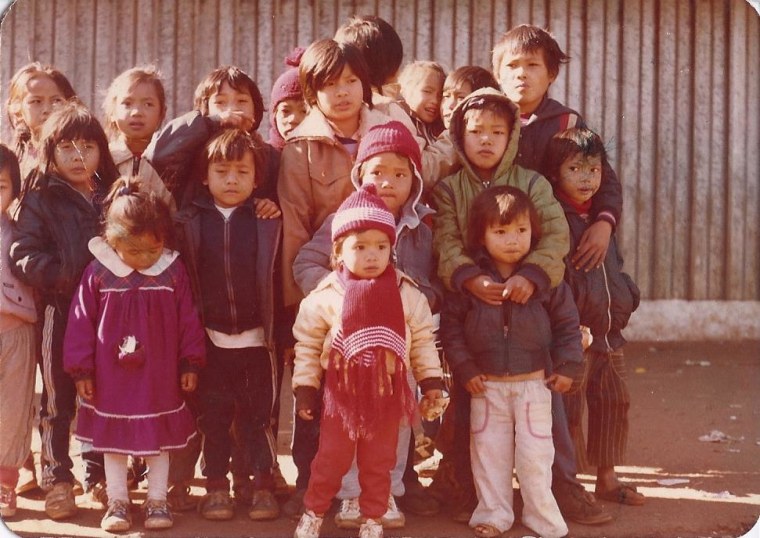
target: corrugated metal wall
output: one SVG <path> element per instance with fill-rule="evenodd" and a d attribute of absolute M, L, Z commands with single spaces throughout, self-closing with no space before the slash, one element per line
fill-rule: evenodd
<path fill-rule="evenodd" d="M 490 66 L 490 51 L 504 30 L 525 21 L 549 28 L 572 59 L 552 88 L 551 95 L 582 112 L 589 124 L 611 143 L 613 162 L 624 186 L 625 212 L 619 235 L 628 268 L 648 299 L 760 299 L 760 238 L 758 234 L 760 193 L 760 17 L 745 0 L 273 0 L 18 0 L 3 22 L 0 45 L 0 82 L 4 102 L 8 80 L 15 70 L 32 59 L 54 64 L 66 73 L 85 102 L 99 108 L 105 88 L 116 74 L 134 65 L 149 62 L 157 64 L 165 77 L 170 117 L 190 109 L 195 84 L 212 68 L 225 63 L 238 64 L 252 75 L 267 96 L 272 81 L 282 69 L 282 59 L 293 46 L 331 35 L 352 14 L 376 13 L 394 25 L 406 46 L 406 59 L 433 59 L 451 68 L 467 64 Z M 3 139 L 8 140 L 7 121 L 2 125 Z"/>

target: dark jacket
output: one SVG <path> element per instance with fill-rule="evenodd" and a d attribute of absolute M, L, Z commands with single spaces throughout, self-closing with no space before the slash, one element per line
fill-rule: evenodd
<path fill-rule="evenodd" d="M 578 315 L 569 287 L 563 281 L 558 287 L 545 291 L 537 291 L 524 306 L 507 300 L 500 306 L 491 306 L 468 294 L 449 292 L 445 299 L 441 318 L 440 331 L 445 357 L 458 380 L 463 384 L 479 374 L 506 375 L 518 375 L 545 369 L 547 376 L 551 371 L 577 380 L 582 372 L 583 355 Z M 497 283 L 505 281 L 484 254 L 477 257 L 478 263 Z"/>
<path fill-rule="evenodd" d="M 179 208 L 189 205 L 202 192 L 201 181 L 207 171 L 199 169 L 203 149 L 208 141 L 222 130 L 218 121 L 210 117 L 202 115 L 199 111 L 191 111 L 171 121 L 155 136 L 143 155 L 158 173 L 173 196 Z M 252 134 L 265 149 L 265 173 L 257 176 L 258 185 L 254 193 L 255 197 L 277 200 L 276 190 L 276 182 L 279 170 L 279 152 L 261 140 L 257 133 Z"/>
<path fill-rule="evenodd" d="M 622 270 L 623 260 L 620 254 L 613 233 L 603 265 L 587 272 L 576 270 L 568 260 L 565 278 L 571 288 L 579 313 L 581 324 L 590 328 L 593 338 L 590 349 L 602 352 L 609 352 L 620 348 L 626 341 L 620 332 L 627 324 L 631 314 L 639 306 L 640 292 L 633 280 Z M 560 200 L 566 215 L 570 229 L 572 253 L 575 249 L 583 233 L 590 224 L 588 216 L 583 216 L 574 208 Z"/>
<path fill-rule="evenodd" d="M 586 127 L 585 122 L 579 113 L 546 96 L 526 124 L 521 126 L 518 153 L 515 162 L 525 168 L 535 170 L 546 176 L 547 172 L 544 166 L 544 161 L 548 144 L 551 138 L 557 133 L 572 127 Z M 595 195 L 592 202 L 593 214 L 597 215 L 602 211 L 609 211 L 618 223 L 621 216 L 623 203 L 622 196 L 622 186 L 615 172 L 606 159 L 603 163 L 603 178 L 600 189 Z"/>
<path fill-rule="evenodd" d="M 88 248 L 88 241 L 100 233 L 101 217 L 101 204 L 106 192 L 106 186 L 97 183 L 92 202 L 88 200 L 68 183 L 54 175 L 40 177 L 38 185 L 24 196 L 13 216 L 13 241 L 10 252 L 13 273 L 23 282 L 40 291 L 43 304 L 53 306 L 66 315 L 72 298 L 86 266 L 93 258 Z"/>
<path fill-rule="evenodd" d="M 279 250 L 281 227 L 281 219 L 258 219 L 256 225 L 257 264 L 256 269 L 256 295 L 259 302 L 257 306 L 270 352 L 275 352 L 275 321 L 277 309 L 275 291 L 276 271 L 280 265 L 275 265 Z M 213 205 L 210 196 L 208 194 L 200 197 L 178 213 L 175 217 L 177 228 L 179 249 L 189 273 L 194 298 L 204 320 L 204 316 L 200 280 L 198 272 L 198 264 L 201 241 L 201 221 L 203 211 L 218 211 Z M 252 203 L 248 202 L 246 206 L 242 206 L 235 211 L 245 210 L 253 212 Z M 229 251 L 245 248 L 244 244 L 229 245 Z M 219 280 L 219 286 L 225 286 L 226 282 Z"/>

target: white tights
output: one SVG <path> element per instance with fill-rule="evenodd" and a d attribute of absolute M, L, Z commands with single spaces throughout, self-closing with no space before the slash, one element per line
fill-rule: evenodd
<path fill-rule="evenodd" d="M 106 481 L 106 489 L 109 500 L 116 500 L 129 501 L 127 482 L 127 455 L 110 453 L 105 453 L 104 462 Z M 165 501 L 167 496 L 169 465 L 169 455 L 166 451 L 156 456 L 149 456 L 145 458 L 149 467 L 148 478 L 148 486 L 147 499 Z"/>

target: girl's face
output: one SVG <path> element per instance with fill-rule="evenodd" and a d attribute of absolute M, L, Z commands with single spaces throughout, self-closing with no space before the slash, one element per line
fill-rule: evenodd
<path fill-rule="evenodd" d="M 13 187 L 10 173 L 7 168 L 3 168 L 0 172 L 0 214 L 5 214 L 13 199 Z"/>
<path fill-rule="evenodd" d="M 602 178 L 602 160 L 600 156 L 584 156 L 580 152 L 564 160 L 559 170 L 558 186 L 561 191 L 577 204 L 582 204 L 590 200 L 598 190 L 600 186 Z"/>
<path fill-rule="evenodd" d="M 26 91 L 20 103 L 20 115 L 22 120 L 35 136 L 38 134 L 43 123 L 56 107 L 62 105 L 66 100 L 63 93 L 58 87 L 51 77 L 44 75 L 38 75 L 28 80 L 26 84 Z"/>
<path fill-rule="evenodd" d="M 409 197 L 412 189 L 413 177 L 410 161 L 405 156 L 391 152 L 386 152 L 374 156 L 364 162 L 361 168 L 361 180 L 363 185 L 371 183 L 376 185 L 378 195 L 382 198 L 391 213 L 398 219 L 401 209 Z"/>
<path fill-rule="evenodd" d="M 350 66 L 346 65 L 340 75 L 326 82 L 324 86 L 316 91 L 317 105 L 327 119 L 334 123 L 342 132 L 346 136 L 350 136 L 358 129 L 359 117 L 363 99 L 363 88 L 361 80 L 355 75 Z"/>
<path fill-rule="evenodd" d="M 115 113 L 115 120 L 119 130 L 127 140 L 149 140 L 158 128 L 162 119 L 162 105 L 154 85 L 148 82 L 142 82 L 122 93 L 117 98 Z"/>
<path fill-rule="evenodd" d="M 375 278 L 381 275 L 386 269 L 390 262 L 391 250 L 391 245 L 389 237 L 383 231 L 372 229 L 349 234 L 343 242 L 339 256 L 339 260 L 343 262 L 346 268 L 359 278 Z"/>
<path fill-rule="evenodd" d="M 240 91 L 235 89 L 226 81 L 221 84 L 218 92 L 211 95 L 208 102 L 209 116 L 220 116 L 224 118 L 232 116 L 238 118 L 236 125 L 248 132 L 252 128 L 254 121 L 254 104 L 252 96 L 246 91 Z"/>
<path fill-rule="evenodd" d="M 240 160 L 215 161 L 208 164 L 207 178 L 204 182 L 208 187 L 215 204 L 223 208 L 232 208 L 240 206 L 250 197 L 256 185 L 254 153 L 247 151 Z"/>
<path fill-rule="evenodd" d="M 286 141 L 289 138 L 290 134 L 303 120 L 307 112 L 305 102 L 301 99 L 287 99 L 279 102 L 275 110 L 275 118 L 277 130 Z"/>
<path fill-rule="evenodd" d="M 441 114 L 444 125 L 447 130 L 449 128 L 452 114 L 457 105 L 469 95 L 473 91 L 470 83 L 465 81 L 455 87 L 450 87 L 444 86 L 441 102 Z"/>
<path fill-rule="evenodd" d="M 93 177 L 99 166 L 100 152 L 98 144 L 95 140 L 77 139 L 75 140 L 62 140 L 57 143 L 54 149 L 54 160 L 55 169 L 62 179 L 70 184 L 79 191 L 86 194 L 90 193 L 93 188 Z"/>
<path fill-rule="evenodd" d="M 401 92 L 404 99 L 414 113 L 425 123 L 432 123 L 439 117 L 440 111 L 440 106 L 443 83 L 440 74 L 431 69 L 424 69 L 418 81 L 409 88 L 402 88 Z"/>
<path fill-rule="evenodd" d="M 149 268 L 157 262 L 163 252 L 164 241 L 158 239 L 152 232 L 145 232 L 143 234 L 114 239 L 111 245 L 125 264 L 135 270 L 144 270 Z"/>
<path fill-rule="evenodd" d="M 506 224 L 492 223 L 487 226 L 484 235 L 483 244 L 489 255 L 499 269 L 508 269 L 508 275 L 516 264 L 530 251 L 531 243 L 531 226 L 529 214 L 525 212 L 517 216 L 510 222 Z"/>

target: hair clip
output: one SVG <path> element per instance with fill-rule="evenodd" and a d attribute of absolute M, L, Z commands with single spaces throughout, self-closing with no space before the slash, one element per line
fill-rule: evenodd
<path fill-rule="evenodd" d="M 125 185 L 118 190 L 118 194 L 119 196 L 124 195 L 129 195 L 131 194 L 131 190 L 129 186 Z"/>

